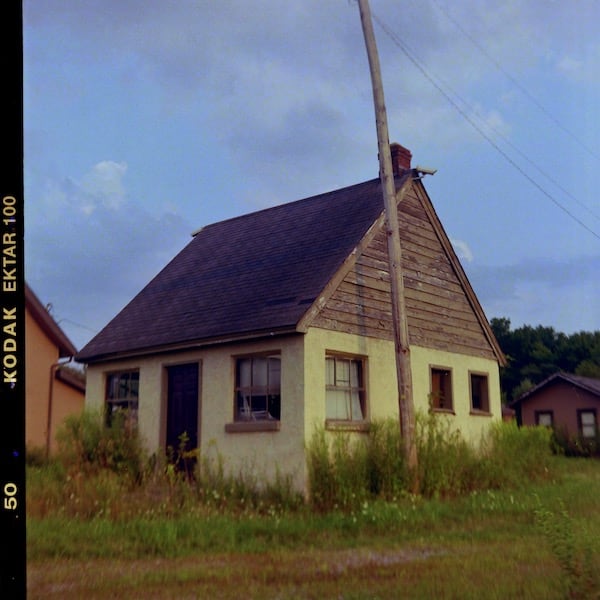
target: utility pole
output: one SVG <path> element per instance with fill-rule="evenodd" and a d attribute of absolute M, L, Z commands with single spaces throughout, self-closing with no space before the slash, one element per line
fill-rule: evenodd
<path fill-rule="evenodd" d="M 379 60 L 368 0 L 358 0 L 363 31 L 369 63 L 373 92 L 378 143 L 380 174 L 386 218 L 386 229 L 391 283 L 392 309 L 398 389 L 398 398 L 400 418 L 400 430 L 403 442 L 405 461 L 413 477 L 413 486 L 417 486 L 417 472 L 418 460 L 415 442 L 415 420 L 412 385 L 408 328 L 404 295 L 404 283 L 402 269 L 402 256 L 399 231 L 394 176 L 392 164 L 386 111 Z"/>

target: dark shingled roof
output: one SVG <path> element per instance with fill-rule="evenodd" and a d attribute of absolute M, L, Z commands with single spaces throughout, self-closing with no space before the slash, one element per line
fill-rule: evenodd
<path fill-rule="evenodd" d="M 91 362 L 117 354 L 143 352 L 156 348 L 293 331 L 301 318 L 383 210 L 380 179 L 367 182 L 205 226 L 182 251 L 96 336 L 77 354 L 77 360 Z"/>
<path fill-rule="evenodd" d="M 600 401 L 600 379 L 581 376 L 563 372 L 558 372 L 553 374 L 532 388 L 525 392 L 518 398 L 511 403 L 512 406 L 517 406 L 531 396 L 535 395 L 540 390 L 557 382 L 561 382 L 569 383 L 577 387 L 587 391 L 597 396 Z"/>

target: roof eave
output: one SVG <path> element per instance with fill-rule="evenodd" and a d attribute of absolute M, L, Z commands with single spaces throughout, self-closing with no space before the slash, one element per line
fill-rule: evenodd
<path fill-rule="evenodd" d="M 79 362 L 86 364 L 95 364 L 160 354 L 181 352 L 200 349 L 220 345 L 243 342 L 256 341 L 289 335 L 304 333 L 298 330 L 296 325 L 282 327 L 215 337 L 170 344 L 167 344 L 129 350 L 87 355 L 78 354 L 74 358 Z"/>
<path fill-rule="evenodd" d="M 76 348 L 45 308 L 33 291 L 26 283 L 25 285 L 25 293 L 26 305 L 35 321 L 44 332 L 59 349 L 59 358 L 73 357 L 77 352 Z"/>

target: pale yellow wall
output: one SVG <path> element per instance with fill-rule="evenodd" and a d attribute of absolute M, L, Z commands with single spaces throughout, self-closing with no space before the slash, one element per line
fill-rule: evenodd
<path fill-rule="evenodd" d="M 325 420 L 326 391 L 325 386 L 325 357 L 327 352 L 340 353 L 366 357 L 367 361 L 366 383 L 367 393 L 367 417 L 372 420 L 398 415 L 397 392 L 393 344 L 388 341 L 315 328 L 311 328 L 306 335 L 305 367 L 306 379 L 306 404 L 305 419 L 308 441 L 316 425 L 324 426 Z"/>
<path fill-rule="evenodd" d="M 390 417 L 397 418 L 399 414 L 393 342 L 327 330 L 311 328 L 306 335 L 305 370 L 306 374 L 306 409 L 305 416 L 307 443 L 311 437 L 315 424 L 323 425 L 325 421 L 325 356 L 327 351 L 352 354 L 367 357 L 367 415 L 372 420 Z M 478 442 L 491 421 L 501 418 L 501 405 L 498 364 L 492 360 L 412 346 L 411 351 L 411 368 L 415 411 L 429 412 L 430 366 L 444 367 L 452 370 L 454 414 L 440 414 L 440 418 L 447 418 L 455 429 L 459 429 L 468 440 Z M 469 372 L 488 373 L 491 416 L 470 414 Z"/>
<path fill-rule="evenodd" d="M 440 413 L 440 417 L 447 418 L 453 428 L 460 430 L 466 440 L 476 444 L 480 441 L 482 436 L 493 421 L 501 420 L 501 401 L 498 363 L 492 360 L 413 346 L 411 350 L 411 369 L 413 381 L 413 393 L 416 408 L 426 413 L 429 409 L 430 379 L 430 366 L 448 368 L 452 371 L 453 414 L 446 414 Z M 470 372 L 488 374 L 490 415 L 471 414 L 470 409 Z"/>

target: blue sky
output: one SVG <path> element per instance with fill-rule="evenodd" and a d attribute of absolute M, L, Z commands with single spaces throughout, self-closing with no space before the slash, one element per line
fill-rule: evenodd
<path fill-rule="evenodd" d="M 79 349 L 190 241 L 192 232 L 205 224 L 377 177 L 377 145 L 370 78 L 358 10 L 353 0 L 287 2 L 230 0 L 24 0 L 24 104 L 26 223 L 26 280 Z M 514 326 L 543 324 L 565 332 L 600 330 L 600 31 L 600 3 L 590 0 L 575 3 L 529 0 L 501 2 L 426 0 L 370 0 L 377 35 L 391 138 L 413 152 L 413 164 L 439 169 L 424 183 L 488 317 L 508 317 Z"/>

